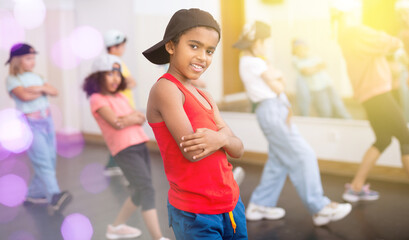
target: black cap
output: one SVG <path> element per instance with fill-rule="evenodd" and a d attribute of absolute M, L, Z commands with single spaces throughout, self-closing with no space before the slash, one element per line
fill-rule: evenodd
<path fill-rule="evenodd" d="M 245 25 L 243 28 L 242 32 L 239 39 L 232 47 L 237 48 L 243 50 L 249 49 L 252 45 L 257 39 L 264 39 L 270 37 L 271 33 L 270 26 L 267 24 L 263 22 L 259 21 L 255 21 L 254 23 Z"/>
<path fill-rule="evenodd" d="M 13 45 L 10 51 L 10 56 L 8 60 L 5 64 L 6 66 L 9 62 L 10 64 L 11 59 L 16 56 L 21 56 L 27 54 L 37 54 L 33 47 L 25 43 L 18 43 Z"/>
<path fill-rule="evenodd" d="M 168 24 L 164 35 L 163 40 L 143 52 L 143 55 L 151 62 L 155 64 L 164 64 L 169 63 L 169 54 L 165 48 L 165 44 L 171 40 L 180 33 L 189 29 L 192 28 L 201 26 L 208 27 L 215 29 L 218 33 L 220 38 L 220 28 L 218 24 L 211 14 L 205 11 L 195 8 L 189 9 L 182 9 L 178 11 L 173 15 Z"/>

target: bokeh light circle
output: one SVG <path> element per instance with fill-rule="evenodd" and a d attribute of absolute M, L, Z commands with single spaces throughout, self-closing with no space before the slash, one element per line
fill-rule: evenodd
<path fill-rule="evenodd" d="M 19 24 L 16 19 L 15 19 L 11 13 L 4 11 L 0 11 L 0 49 L 2 49 L 8 52 L 9 52 L 12 46 L 16 43 L 20 42 L 24 42 L 25 38 L 25 31 L 23 27 L 19 25 Z"/>
<path fill-rule="evenodd" d="M 2 146 L 0 142 L 0 163 L 3 160 L 7 159 L 11 154 L 11 152 L 3 147 Z"/>
<path fill-rule="evenodd" d="M 71 48 L 74 54 L 78 57 L 82 59 L 90 59 L 95 57 L 99 55 L 103 49 L 104 45 L 102 36 L 100 32 L 94 28 L 89 26 L 80 26 L 73 30 L 69 38 Z"/>
<path fill-rule="evenodd" d="M 84 147 L 85 143 L 83 136 L 81 132 L 77 130 L 70 130 L 66 131 L 57 131 L 56 135 L 57 141 L 57 151 L 58 155 L 59 155 L 66 158 L 72 158 L 78 156 L 82 151 Z"/>
<path fill-rule="evenodd" d="M 45 19 L 46 13 L 46 7 L 43 1 L 41 0 L 15 0 L 15 4 L 13 14 L 14 12 L 14 16 L 18 23 L 26 29 L 32 29 L 38 27 L 42 25 Z"/>
<path fill-rule="evenodd" d="M 0 203 L 6 206 L 10 207 L 14 207 L 20 205 L 21 205 L 24 200 L 27 193 L 27 185 L 25 181 L 20 177 L 16 175 L 12 174 L 8 174 L 0 177 Z"/>
<path fill-rule="evenodd" d="M 28 183 L 30 179 L 30 170 L 29 166 L 23 161 L 19 160 L 13 157 L 8 159 L 1 162 L 0 163 L 0 177 L 9 174 L 13 174 L 18 176 L 24 179 L 26 183 Z"/>
<path fill-rule="evenodd" d="M 64 239 L 65 240 L 87 240 L 92 238 L 93 233 L 93 229 L 92 225 L 90 221 L 87 217 L 83 215 L 78 213 L 74 213 L 67 216 L 64 220 L 61 226 L 61 232 Z"/>
<path fill-rule="evenodd" d="M 51 58 L 54 64 L 58 67 L 65 70 L 72 69 L 78 66 L 80 62 L 80 59 L 75 55 L 71 49 L 70 43 L 68 38 L 64 38 L 54 43 L 51 49 Z"/>
<path fill-rule="evenodd" d="M 31 130 L 25 118 L 24 114 L 14 109 L 6 109 L 1 111 L 0 112 L 0 143 L 5 149 L 15 153 L 19 153 L 24 151 L 28 149 L 31 144 L 33 139 L 33 135 Z"/>
<path fill-rule="evenodd" d="M 86 191 L 90 193 L 96 194 L 101 192 L 105 190 L 109 185 L 109 178 L 104 177 L 104 167 L 102 164 L 98 163 L 93 163 L 86 165 L 84 169 L 82 171 L 80 176 L 80 180 L 81 184 Z"/>

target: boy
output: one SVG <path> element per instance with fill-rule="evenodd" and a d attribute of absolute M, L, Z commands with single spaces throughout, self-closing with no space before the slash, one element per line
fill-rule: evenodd
<path fill-rule="evenodd" d="M 164 163 L 165 170 L 170 186 L 168 194 L 168 206 L 169 224 L 173 229 L 177 239 L 247 239 L 247 232 L 244 211 L 244 206 L 240 199 L 238 186 L 233 177 L 232 166 L 227 160 L 226 153 L 235 158 L 241 157 L 243 153 L 243 144 L 232 132 L 220 116 L 217 106 L 209 94 L 194 87 L 191 83 L 198 79 L 211 64 L 214 52 L 220 39 L 220 27 L 209 13 L 198 9 L 182 9 L 175 13 L 168 24 L 163 40 L 144 52 L 144 56 L 154 64 L 169 64 L 168 72 L 161 77 L 153 86 L 150 93 L 147 110 L 147 119 L 154 132 Z"/>

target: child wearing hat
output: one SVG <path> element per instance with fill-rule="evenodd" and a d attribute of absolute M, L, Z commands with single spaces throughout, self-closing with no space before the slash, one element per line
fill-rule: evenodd
<path fill-rule="evenodd" d="M 297 102 L 302 116 L 309 116 L 311 102 L 319 116 L 328 118 L 335 117 L 346 119 L 350 119 L 351 118 L 343 103 L 341 98 L 340 98 L 332 85 L 331 78 L 327 72 L 325 64 L 321 58 L 310 53 L 310 49 L 308 45 L 304 40 L 297 38 L 292 41 L 293 64 L 298 73 L 297 80 Z M 306 91 L 301 87 L 303 86 L 307 87 Z"/>
<path fill-rule="evenodd" d="M 125 52 L 127 39 L 125 34 L 117 29 L 112 29 L 104 33 L 104 43 L 106 47 L 107 53 L 121 58 Z M 136 86 L 136 81 L 132 76 L 128 68 L 123 61 L 121 61 L 122 73 L 126 81 L 126 88 L 120 91 L 128 100 L 131 106 L 131 107 L 135 109 L 135 103 L 132 91 L 131 89 Z M 104 173 L 108 176 L 121 175 L 122 173 L 120 169 L 114 161 L 112 156 L 110 154 L 108 162 L 106 165 Z"/>
<path fill-rule="evenodd" d="M 142 234 L 140 230 L 125 224 L 133 212 L 140 206 L 142 206 L 142 215 L 153 239 L 167 240 L 163 238 L 160 230 L 155 203 L 154 192 L 152 181 L 149 153 L 146 144 L 149 139 L 142 128 L 145 118 L 144 114 L 133 109 L 126 98 L 120 91 L 126 88 L 126 81 L 121 72 L 122 68 L 120 59 L 113 55 L 106 54 L 95 60 L 92 67 L 92 72 L 85 80 L 83 88 L 90 100 L 91 111 L 101 130 L 107 146 L 115 161 L 123 172 L 125 177 L 130 184 L 132 191 L 132 196 L 127 198 L 113 224 L 108 225 L 106 235 L 107 239 L 130 238 L 135 238 Z"/>
<path fill-rule="evenodd" d="M 156 81 L 150 92 L 147 109 L 147 120 L 152 128 L 163 159 L 165 171 L 170 187 L 168 194 L 168 208 L 169 224 L 173 229 L 177 239 L 247 239 L 247 231 L 244 213 L 244 206 L 240 198 L 238 186 L 233 177 L 232 166 L 228 161 L 226 154 L 238 159 L 243 153 L 243 146 L 241 140 L 236 137 L 222 118 L 215 102 L 207 92 L 198 89 L 191 83 L 200 78 L 210 65 L 215 51 L 221 37 L 219 25 L 209 13 L 198 9 L 183 9 L 176 12 L 169 21 L 162 41 L 142 53 L 153 64 L 164 64 L 169 63 L 169 70 Z"/>
<path fill-rule="evenodd" d="M 241 50 L 241 55 L 239 65 L 240 76 L 243 82 L 249 98 L 257 106 L 255 111 L 259 125 L 268 141 L 268 158 L 265 164 L 260 183 L 253 192 L 246 213 L 247 220 L 278 219 L 284 217 L 285 213 L 284 209 L 277 207 L 278 199 L 288 174 L 302 201 L 312 215 L 313 223 L 317 226 L 325 225 L 332 221 L 336 221 L 345 217 L 351 210 L 351 205 L 331 202 L 323 193 L 318 165 L 314 151 L 302 137 L 295 126 L 291 121 L 291 107 L 284 90 L 284 85 L 281 76 L 277 76 L 276 71 L 264 58 L 266 49 L 266 39 L 270 37 L 270 26 L 263 22 L 258 21 L 245 26 L 239 39 L 233 46 Z"/>
<path fill-rule="evenodd" d="M 13 45 L 10 51 L 10 57 L 6 63 L 9 64 L 9 75 L 6 80 L 7 84 L 7 90 L 14 101 L 18 110 L 24 113 L 33 135 L 33 142 L 27 152 L 32 164 L 34 171 L 34 176 L 29 185 L 25 205 L 49 203 L 52 211 L 62 211 L 72 198 L 71 194 L 67 191 L 61 191 L 58 184 L 56 176 L 56 143 L 55 132 L 48 101 L 47 96 L 58 96 L 58 90 L 40 76 L 32 72 L 35 66 L 35 54 L 37 54 L 33 47 L 25 43 L 18 43 Z"/>

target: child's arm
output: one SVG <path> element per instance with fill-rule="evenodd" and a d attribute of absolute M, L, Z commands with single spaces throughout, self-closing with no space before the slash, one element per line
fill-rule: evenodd
<path fill-rule="evenodd" d="M 325 63 L 321 62 L 314 66 L 310 67 L 305 67 L 300 69 L 301 74 L 305 76 L 309 76 L 313 75 L 322 70 L 326 68 Z"/>
<path fill-rule="evenodd" d="M 114 128 L 118 130 L 122 129 L 129 126 L 136 125 L 141 125 L 144 123 L 145 119 L 144 115 L 140 112 L 135 111 L 128 115 L 118 117 L 109 106 L 103 106 L 96 111 L 102 118 Z"/>
<path fill-rule="evenodd" d="M 167 80 L 162 79 L 155 83 L 152 88 L 149 96 L 147 116 L 150 123 L 163 122 L 165 123 L 173 138 L 176 142 L 181 152 L 185 158 L 192 162 L 196 162 L 202 159 L 193 157 L 204 151 L 202 149 L 198 150 L 184 151 L 184 148 L 180 146 L 183 136 L 193 134 L 193 129 L 188 117 L 187 116 L 183 107 L 184 101 L 184 94 L 179 90 L 175 84 Z"/>
<path fill-rule="evenodd" d="M 31 101 L 36 99 L 41 96 L 42 96 L 42 93 L 38 91 L 34 91 L 29 88 L 34 88 L 32 87 L 26 88 L 22 86 L 17 86 L 19 87 L 16 87 L 12 90 L 11 91 L 16 97 L 23 101 Z"/>
<path fill-rule="evenodd" d="M 24 101 L 30 101 L 35 99 L 43 95 L 57 96 L 58 92 L 56 88 L 47 83 L 43 84 L 45 85 L 39 86 L 34 86 L 26 87 L 20 86 L 13 89 L 12 92 L 15 95 L 20 99 Z"/>
<path fill-rule="evenodd" d="M 188 152 L 198 150 L 203 151 L 193 157 L 195 159 L 200 159 L 209 155 L 218 150 L 222 147 L 232 158 L 239 158 L 243 155 L 244 149 L 243 145 L 240 139 L 236 137 L 229 127 L 224 121 L 221 116 L 219 110 L 217 106 L 211 97 L 210 94 L 206 94 L 211 101 L 211 103 L 214 109 L 214 117 L 216 124 L 218 128 L 218 131 L 214 131 L 209 129 L 203 128 L 197 129 L 195 133 L 182 137 L 182 141 L 180 145 L 182 147 Z"/>
<path fill-rule="evenodd" d="M 284 92 L 284 84 L 282 79 L 282 75 L 280 72 L 269 66 L 267 70 L 261 74 L 261 77 L 274 92 L 279 95 L 280 93 Z"/>

